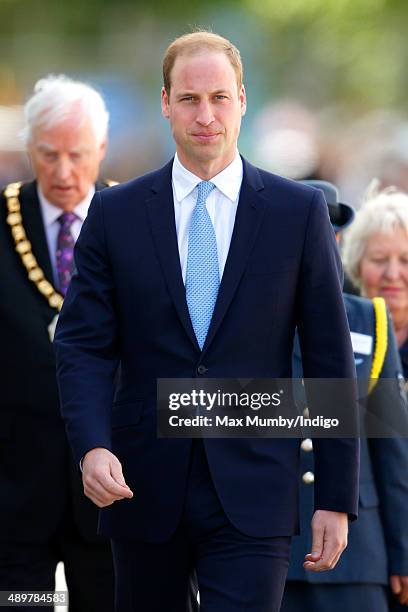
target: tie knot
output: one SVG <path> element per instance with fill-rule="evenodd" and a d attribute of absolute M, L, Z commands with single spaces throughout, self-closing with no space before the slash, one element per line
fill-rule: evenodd
<path fill-rule="evenodd" d="M 74 221 L 78 218 L 76 214 L 72 212 L 68 213 L 64 213 L 59 216 L 58 219 L 59 222 L 64 229 L 70 229 Z"/>
<path fill-rule="evenodd" d="M 198 185 L 198 193 L 197 202 L 201 201 L 205 202 L 208 196 L 215 187 L 215 186 L 212 182 L 208 181 L 201 181 Z"/>

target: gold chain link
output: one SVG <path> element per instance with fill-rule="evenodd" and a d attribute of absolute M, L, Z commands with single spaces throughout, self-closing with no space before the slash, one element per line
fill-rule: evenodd
<path fill-rule="evenodd" d="M 31 243 L 28 239 L 24 228 L 19 197 L 22 184 L 21 182 L 8 184 L 4 191 L 8 213 L 6 221 L 10 227 L 16 250 L 20 257 L 21 261 L 27 272 L 28 278 L 35 285 L 37 289 L 47 300 L 50 307 L 55 309 L 59 312 L 62 307 L 64 298 L 46 278 L 33 253 Z M 116 182 L 109 180 L 104 183 L 109 187 L 117 184 Z"/>

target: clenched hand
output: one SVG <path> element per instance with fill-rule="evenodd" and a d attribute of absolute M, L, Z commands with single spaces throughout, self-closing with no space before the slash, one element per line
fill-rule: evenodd
<path fill-rule="evenodd" d="M 348 524 L 348 518 L 346 513 L 321 510 L 317 510 L 314 514 L 311 525 L 312 529 L 312 551 L 305 556 L 304 569 L 317 572 L 332 569 L 335 567 L 343 551 L 347 547 Z"/>
<path fill-rule="evenodd" d="M 85 454 L 82 465 L 84 493 L 88 497 L 99 507 L 102 508 L 110 505 L 114 502 L 126 498 L 133 498 L 133 493 L 127 485 L 123 476 L 122 467 L 120 462 L 115 455 L 105 448 L 95 448 Z"/>

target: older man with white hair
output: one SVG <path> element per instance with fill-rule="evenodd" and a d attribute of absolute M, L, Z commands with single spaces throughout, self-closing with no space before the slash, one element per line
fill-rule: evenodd
<path fill-rule="evenodd" d="M 0 368 L 2 373 L 0 429 L 0 590 L 53 590 L 56 564 L 63 560 L 69 593 L 71 612 L 110 612 L 113 608 L 113 574 L 110 544 L 96 535 L 97 509 L 84 497 L 77 465 L 72 460 L 60 415 L 52 343 L 53 329 L 74 269 L 73 249 L 94 192 L 108 185 L 96 182 L 100 166 L 106 151 L 109 116 L 102 98 L 92 87 L 63 76 L 50 76 L 37 82 L 33 94 L 26 104 L 24 137 L 35 176 L 34 182 L 9 184 L 2 193 L 0 207 L 0 284 L 2 292 L 0 307 Z"/>

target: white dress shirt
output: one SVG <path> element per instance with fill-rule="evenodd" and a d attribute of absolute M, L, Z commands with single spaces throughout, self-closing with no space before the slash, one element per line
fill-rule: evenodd
<path fill-rule="evenodd" d="M 234 225 L 243 173 L 242 161 L 237 151 L 236 157 L 225 169 L 211 179 L 216 188 L 210 193 L 206 201 L 206 207 L 214 227 L 217 245 L 220 279 L 222 278 L 229 249 Z M 188 248 L 188 238 L 192 214 L 197 200 L 197 186 L 202 180 L 184 167 L 176 154 L 174 159 L 172 171 L 172 182 L 176 228 L 182 276 L 185 284 L 186 275 Z"/>
<path fill-rule="evenodd" d="M 58 283 L 58 279 L 56 267 L 56 254 L 58 234 L 61 226 L 58 219 L 64 211 L 51 203 L 46 198 L 37 184 L 37 190 L 47 241 L 48 248 L 54 277 L 54 283 Z M 95 191 L 94 185 L 92 186 L 84 200 L 77 205 L 72 212 L 78 217 L 73 223 L 71 227 L 71 232 L 75 242 L 79 235 L 83 223 L 87 215 L 90 204 Z"/>

